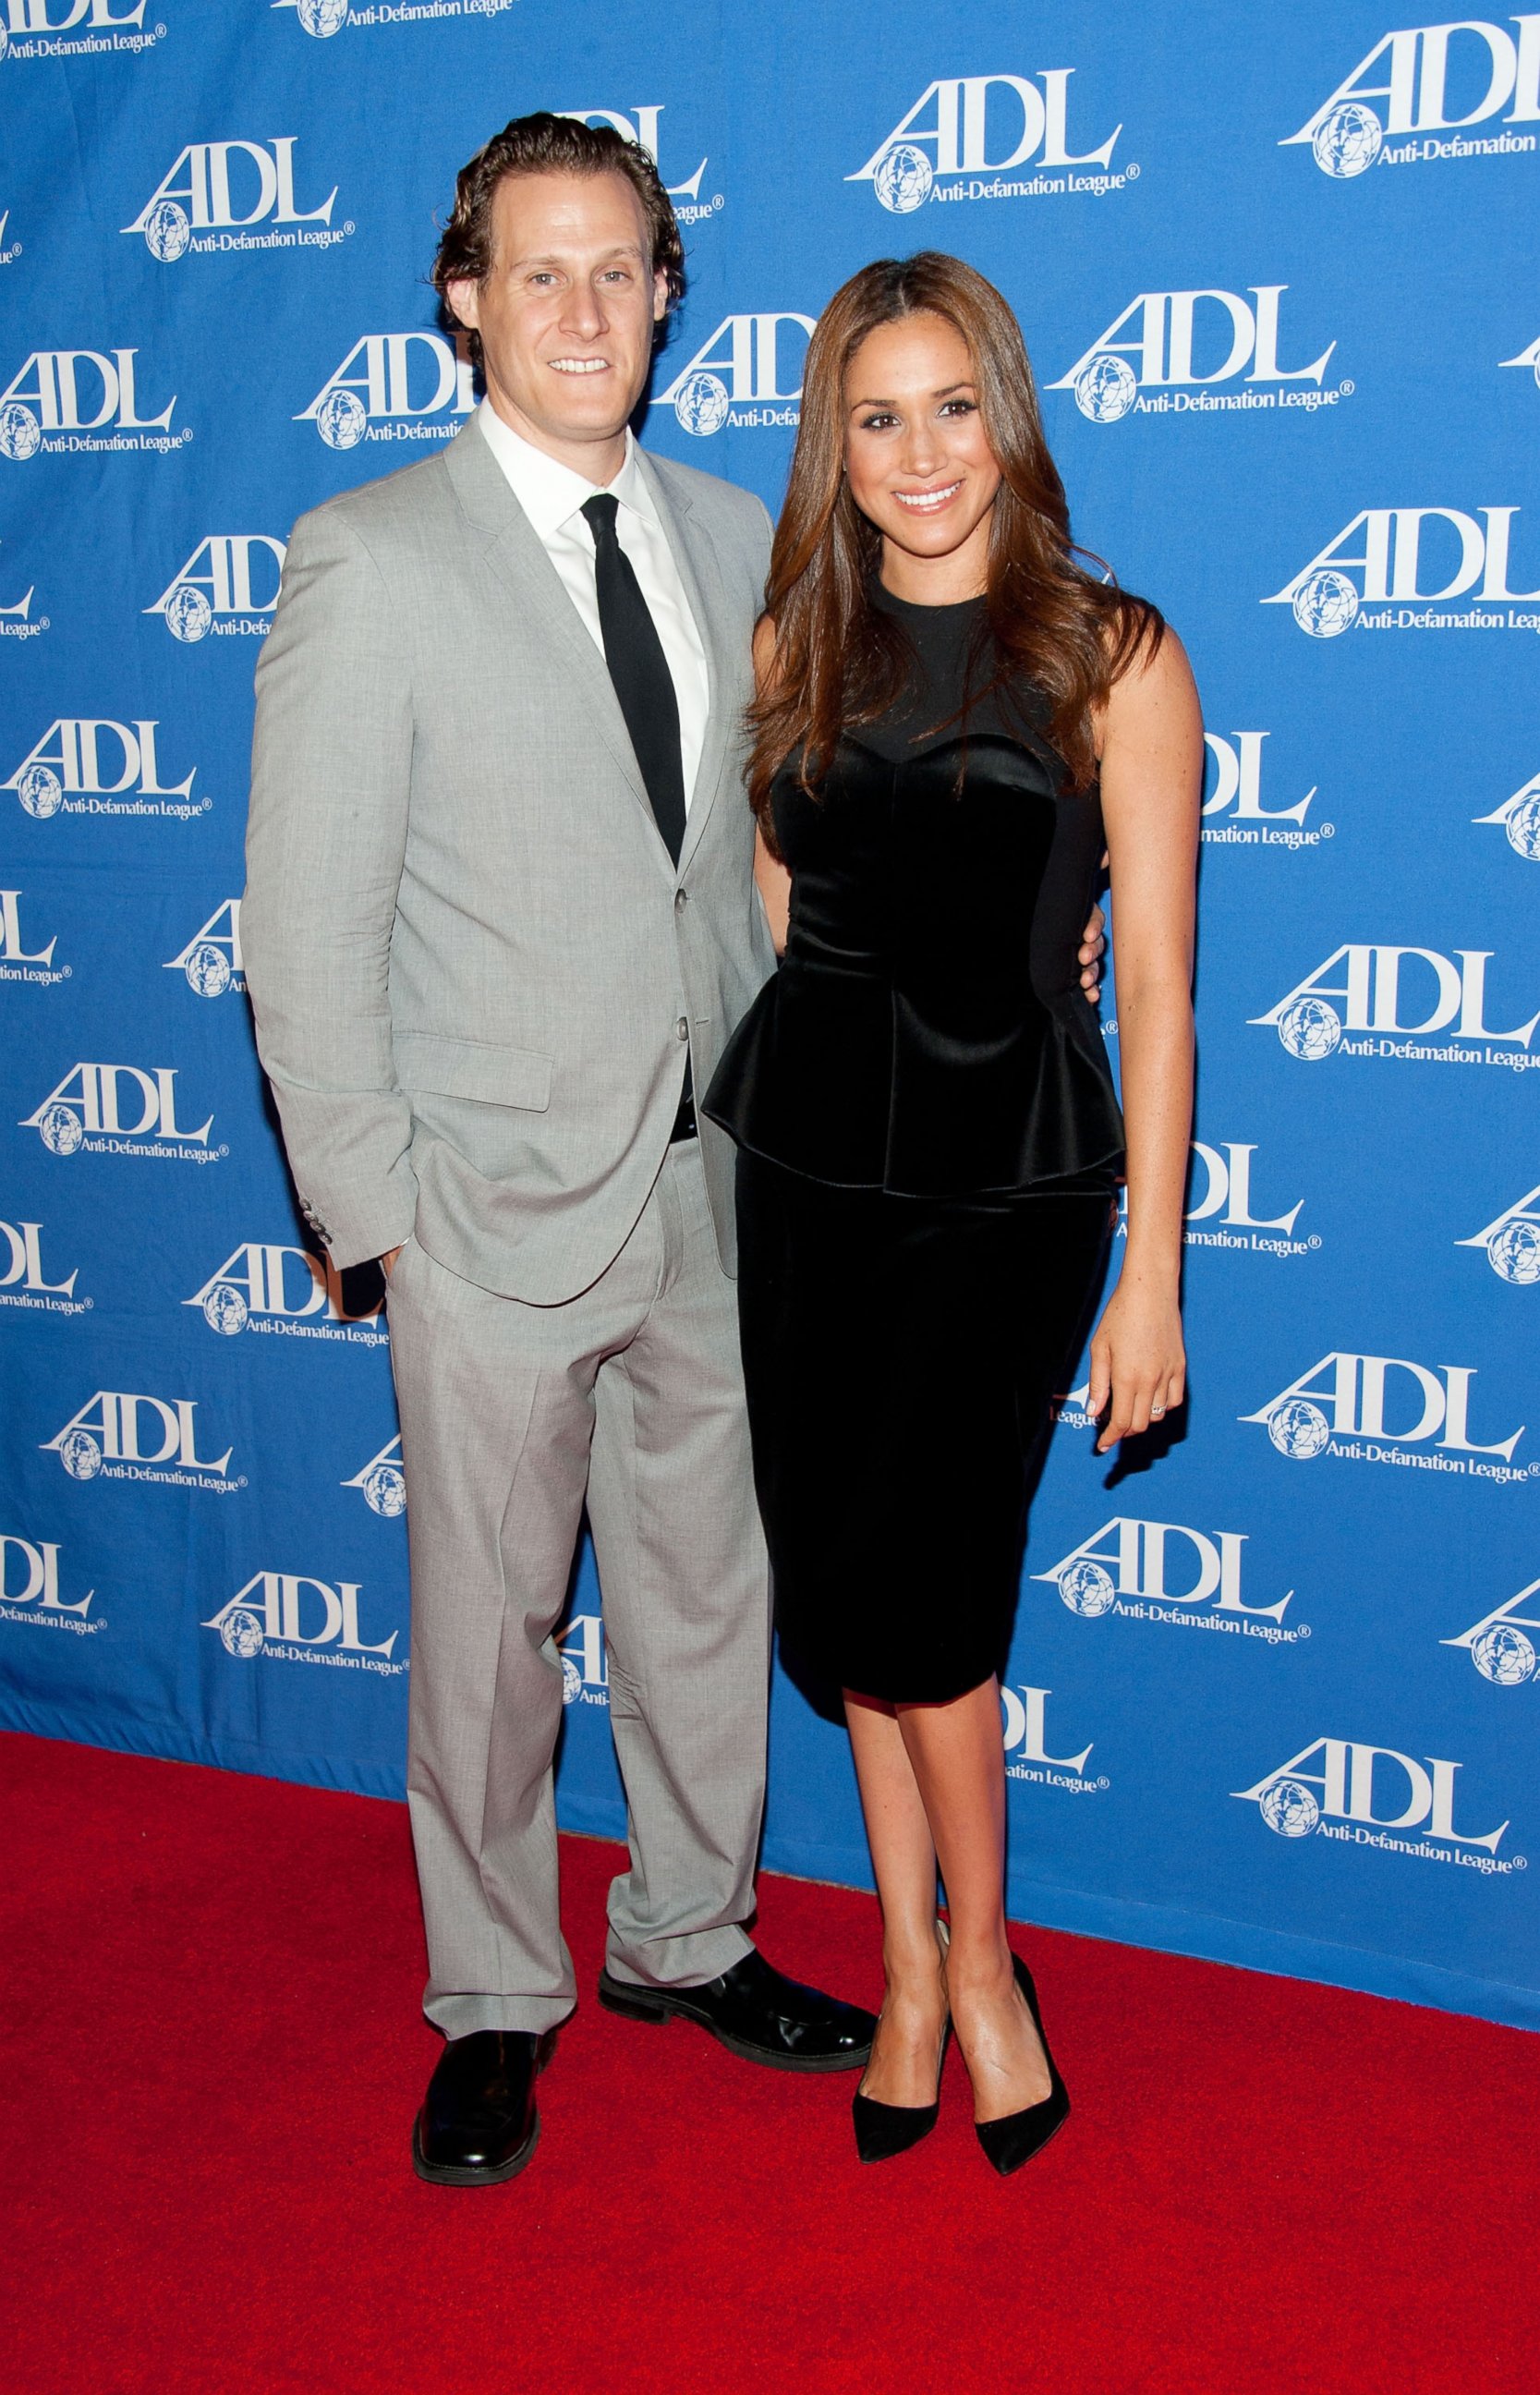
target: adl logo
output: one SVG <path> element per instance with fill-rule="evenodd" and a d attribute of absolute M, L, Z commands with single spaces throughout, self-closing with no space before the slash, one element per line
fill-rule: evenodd
<path fill-rule="evenodd" d="M 3 1267 L 0 1271 L 0 1305 L 72 1316 L 89 1311 L 94 1302 L 89 1296 L 76 1300 L 73 1294 L 78 1276 L 78 1265 L 58 1283 L 47 1280 L 41 1252 L 43 1226 L 39 1222 L 20 1221 L 14 1224 L 0 1220 L 0 1238 L 5 1248 Z"/>
<path fill-rule="evenodd" d="M 230 1338 L 244 1330 L 377 1345 L 385 1344 L 382 1279 L 376 1268 L 358 1268 L 357 1279 L 368 1292 L 363 1303 L 349 1305 L 343 1276 L 328 1258 L 294 1245 L 244 1241 L 184 1304 L 199 1305 L 211 1330 Z"/>
<path fill-rule="evenodd" d="M 1511 101 L 1507 125 L 1540 120 L 1540 15 L 1525 14 L 1508 20 L 1520 29 L 1517 42 L 1502 25 L 1472 20 L 1388 33 L 1296 133 L 1278 146 L 1310 145 L 1317 166 L 1335 179 L 1353 179 L 1379 161 L 1390 165 L 1484 154 L 1534 152 L 1536 137 L 1507 134 L 1475 139 L 1438 139 L 1437 134 L 1488 121 Z M 1422 135 L 1396 149 L 1384 147 L 1386 135 Z M 1372 99 L 1389 102 L 1383 115 L 1367 105 Z M 1363 79 L 1377 70 L 1387 80 L 1371 84 Z"/>
<path fill-rule="evenodd" d="M 178 785 L 163 785 L 157 749 L 158 721 L 139 719 L 128 725 L 111 719 L 56 719 L 0 787 L 14 791 L 24 812 L 40 821 L 58 814 L 157 815 L 187 820 L 208 810 L 211 801 L 190 801 L 196 767 Z"/>
<path fill-rule="evenodd" d="M 164 970 L 180 970 L 193 992 L 204 999 L 216 999 L 230 989 L 243 993 L 245 987 L 240 937 L 240 898 L 230 898 L 221 904 L 176 957 L 165 962 Z"/>
<path fill-rule="evenodd" d="M 104 1478 L 216 1489 L 222 1493 L 247 1486 L 244 1475 L 232 1481 L 227 1476 L 232 1447 L 217 1459 L 200 1459 L 196 1453 L 195 1400 L 168 1401 L 150 1395 L 98 1390 L 51 1440 L 41 1443 L 42 1451 L 57 1453 L 65 1471 L 78 1482 Z M 154 1424 L 147 1436 L 161 1442 L 148 1449 L 140 1444 L 146 1419 Z"/>
<path fill-rule="evenodd" d="M 116 7 L 113 0 L 0 0 L 0 59 L 52 59 L 59 55 L 59 36 L 79 35 L 81 53 L 146 51 L 165 35 L 164 23 L 143 32 L 146 0 L 125 0 Z"/>
<path fill-rule="evenodd" d="M 1540 589 L 1514 592 L 1509 586 L 1512 523 L 1518 506 L 1481 507 L 1481 524 L 1468 512 L 1438 506 L 1362 509 L 1282 589 L 1259 603 L 1290 606 L 1299 628 L 1313 638 L 1336 638 L 1357 623 L 1366 630 L 1433 628 L 1540 630 L 1540 615 L 1484 610 L 1480 602 L 1526 602 L 1540 598 Z M 1431 571 L 1449 575 L 1439 589 L 1421 588 L 1425 539 L 1440 560 Z M 1469 593 L 1474 604 L 1463 613 L 1435 615 L 1433 611 Z M 1362 612 L 1365 602 L 1402 602 L 1373 615 Z M 1362 534 L 1362 547 L 1350 552 L 1346 545 Z"/>
<path fill-rule="evenodd" d="M 360 1583 L 331 1584 L 311 1576 L 258 1569 L 203 1626 L 217 1631 L 228 1655 L 245 1661 L 266 1653 L 270 1660 L 284 1661 L 310 1661 L 395 1676 L 406 1670 L 406 1664 L 390 1662 L 399 1631 L 372 1645 L 362 1638 L 359 1616 Z"/>
<path fill-rule="evenodd" d="M 575 1615 L 557 1635 L 556 1644 L 560 1654 L 563 1706 L 583 1703 L 609 1706 L 606 1649 L 600 1615 Z"/>
<path fill-rule="evenodd" d="M 1540 774 L 1536 774 L 1490 814 L 1471 820 L 1479 826 L 1501 825 L 1515 853 L 1522 860 L 1540 863 Z"/>
<path fill-rule="evenodd" d="M 68 1603 L 59 1595 L 59 1542 L 34 1542 L 11 1533 L 0 1535 L 0 1616 L 10 1619 L 9 1608 L 37 1606 L 37 1614 L 27 1619 L 72 1618 L 69 1623 L 54 1619 L 54 1626 L 81 1627 L 96 1592 L 92 1589 L 81 1599 Z M 19 1573 L 20 1585 L 12 1585 L 13 1576 Z M 105 1626 L 99 1621 L 91 1628 Z"/>
<path fill-rule="evenodd" d="M 1455 951 L 1454 959 L 1425 948 L 1377 944 L 1342 944 L 1316 969 L 1250 1025 L 1273 1027 L 1287 1052 L 1300 1061 L 1322 1061 L 1341 1047 L 1343 1053 L 1440 1062 L 1471 1062 L 1469 1052 L 1455 1047 L 1424 1048 L 1415 1044 L 1428 1034 L 1446 1031 L 1450 1041 L 1511 1042 L 1523 1055 L 1483 1050 L 1483 1061 L 1522 1070 L 1540 1013 L 1510 1029 L 1486 1026 L 1486 968 L 1494 951 Z M 1430 1007 L 1422 1021 L 1402 1022 L 1403 968 L 1413 964 L 1421 997 L 1405 1002 Z M 1325 976 L 1340 968 L 1344 979 L 1332 983 Z M 1376 1036 L 1345 1039 L 1345 1032 Z M 1341 1012 L 1328 1001 L 1335 998 L 1345 1001 Z"/>
<path fill-rule="evenodd" d="M 664 111 L 662 105 L 633 108 L 630 112 L 600 108 L 553 112 L 578 123 L 611 126 L 624 139 L 635 142 L 647 151 L 662 177 L 664 173 L 659 144 L 659 119 Z M 704 203 L 700 200 L 700 186 L 708 160 L 704 155 L 691 176 L 675 187 L 665 184 L 680 225 L 689 226 L 706 219 L 722 209 L 725 201 L 719 192 Z"/>
<path fill-rule="evenodd" d="M 316 39 L 329 39 L 348 26 L 362 29 L 420 21 L 426 18 L 438 21 L 457 17 L 492 18 L 506 12 L 515 0 L 434 0 L 428 7 L 410 0 L 269 0 L 273 8 L 294 8 L 304 33 Z"/>
<path fill-rule="evenodd" d="M 1520 1686 L 1533 1676 L 1537 1660 L 1536 1643 L 1526 1634 L 1540 1630 L 1540 1617 L 1521 1614 L 1518 1609 L 1540 1592 L 1539 1578 L 1459 1634 L 1440 1643 L 1468 1651 L 1475 1669 L 1493 1684 L 1503 1687 Z"/>
<path fill-rule="evenodd" d="M 72 969 L 66 964 L 55 969 L 52 961 L 57 944 L 57 934 L 36 951 L 27 948 L 20 919 L 21 891 L 0 889 L 0 981 L 49 986 L 69 978 Z"/>
<path fill-rule="evenodd" d="M 352 221 L 332 230 L 331 218 L 338 186 L 318 206 L 303 211 L 296 200 L 294 152 L 297 137 L 282 137 L 262 143 L 238 139 L 187 144 L 140 212 L 122 232 L 141 233 L 151 255 L 164 264 L 178 261 L 187 253 L 332 246 L 353 231 Z M 263 223 L 284 229 L 257 233 L 250 229 Z"/>
<path fill-rule="evenodd" d="M 78 1152 L 146 1155 L 203 1162 L 226 1155 L 227 1149 L 207 1147 L 212 1114 L 201 1128 L 184 1130 L 178 1124 L 175 1086 L 178 1068 L 159 1067 L 147 1071 L 134 1065 L 78 1062 L 20 1127 L 34 1128 L 50 1152 L 62 1158 Z M 125 1122 L 121 1112 L 125 1084 L 131 1084 L 140 1115 L 138 1122 Z"/>
<path fill-rule="evenodd" d="M 1280 1624 L 1295 1594 L 1292 1589 L 1270 1605 L 1247 1605 L 1243 1594 L 1243 1550 L 1248 1534 L 1222 1531 L 1210 1534 L 1184 1526 L 1116 1515 L 1033 1579 L 1055 1586 L 1067 1608 L 1083 1619 L 1097 1619 L 1112 1611 L 1134 1619 L 1165 1621 L 1203 1618 L 1160 1610 L 1213 1606 L 1204 1626 L 1241 1633 L 1246 1623 Z M 1284 1634 L 1274 1629 L 1251 1633 L 1283 1644 L 1310 1633 L 1300 1628 Z M 1169 1580 L 1191 1575 L 1191 1585 L 1172 1590 Z"/>
<path fill-rule="evenodd" d="M 142 612 L 161 615 L 168 631 L 181 643 L 195 644 L 208 634 L 265 636 L 271 613 L 276 607 L 287 544 L 269 535 L 205 535 L 157 601 Z M 270 586 L 266 596 L 257 595 L 264 585 Z"/>
<path fill-rule="evenodd" d="M 694 435 L 708 436 L 730 425 L 733 430 L 797 425 L 801 387 L 801 364 L 815 320 L 795 311 L 732 315 L 723 320 L 652 404 L 672 404 L 681 428 Z"/>
<path fill-rule="evenodd" d="M 397 1518 L 406 1512 L 407 1497 L 405 1478 L 401 1457 L 401 1439 L 398 1432 L 359 1473 L 339 1485 L 360 1490 L 371 1510 L 384 1518 Z"/>
<path fill-rule="evenodd" d="M 1308 831 L 1302 827 L 1319 786 L 1312 785 L 1302 799 L 1288 806 L 1266 807 L 1262 798 L 1262 743 L 1271 736 L 1267 731 L 1249 730 L 1222 734 L 1205 731 L 1205 769 L 1212 767 L 1212 786 L 1204 799 L 1202 840 L 1210 844 L 1280 847 L 1292 852 L 1315 846 L 1335 835 L 1335 826 L 1323 823 Z M 1229 822 L 1214 826 L 1212 818 L 1229 815 Z"/>
<path fill-rule="evenodd" d="M 1048 390 L 1072 390 L 1081 413 L 1098 424 L 1111 424 L 1134 412 L 1161 414 L 1334 405 L 1340 392 L 1352 392 L 1350 381 L 1329 392 L 1321 388 L 1335 339 L 1311 363 L 1285 368 L 1279 362 L 1281 300 L 1287 285 L 1248 286 L 1248 297 L 1215 288 L 1139 293 Z M 1244 377 L 1247 385 L 1270 387 L 1212 397 L 1209 387 Z M 1309 382 L 1310 391 L 1292 392 L 1282 386 Z"/>
<path fill-rule="evenodd" d="M 877 200 L 891 213 L 912 213 L 927 203 L 1061 194 L 1067 190 L 1104 192 L 1138 177 L 1137 165 L 1111 176 L 1106 171 L 1123 126 L 1120 123 L 1099 146 L 1078 153 L 1068 149 L 1068 84 L 1073 69 L 1041 70 L 1034 80 L 1005 73 L 933 80 L 862 167 L 845 179 L 850 182 L 871 181 Z M 997 179 L 1035 157 L 1041 171 L 1026 182 Z M 1055 174 L 1079 166 L 1104 170 L 1093 175 Z M 988 155 L 994 143 L 1003 144 L 1003 155 Z M 931 122 L 920 121 L 934 105 Z"/>
<path fill-rule="evenodd" d="M 1416 1854 L 1440 1853 L 1424 1842 L 1441 1841 L 1443 1859 L 1503 1873 L 1524 1867 L 1525 1859 L 1517 1856 L 1503 1863 L 1489 1863 L 1510 1823 L 1479 1833 L 1459 1832 L 1454 1827 L 1454 1775 L 1463 1766 L 1450 1760 L 1429 1757 L 1420 1760 L 1378 1745 L 1322 1736 L 1245 1791 L 1231 1793 L 1239 1799 L 1257 1803 L 1264 1823 L 1279 1836 L 1296 1840 L 1315 1833 L 1345 1842 Z M 1376 1794 L 1402 1810 L 1381 1817 L 1375 1809 Z M 1386 1834 L 1403 1830 L 1421 1833 L 1415 1842 Z M 1460 1854 L 1461 1847 L 1484 1850 L 1477 1855 Z M 1320 1771 L 1304 1768 L 1320 1756 Z M 1389 1787 L 1384 1766 L 1393 1775 Z"/>
<path fill-rule="evenodd" d="M 1007 1756 L 1006 1778 L 1078 1793 L 1104 1793 L 1111 1784 L 1104 1774 L 1092 1780 L 1084 1775 L 1095 1741 L 1088 1742 L 1076 1755 L 1053 1756 L 1046 1749 L 1046 1711 L 1051 1689 L 1024 1686 L 1018 1688 L 1000 1684 L 1003 1746 Z"/>
<path fill-rule="evenodd" d="M 1305 1373 L 1241 1422 L 1264 1425 L 1275 1449 L 1289 1460 L 1312 1460 L 1329 1449 L 1350 1459 L 1406 1464 L 1511 1482 L 1528 1476 L 1534 1467 L 1511 1467 L 1511 1459 L 1525 1425 L 1491 1443 L 1477 1443 L 1468 1433 L 1470 1388 L 1477 1368 L 1445 1366 L 1430 1369 L 1411 1360 L 1331 1350 Z M 1388 1385 L 1391 1374 L 1405 1375 L 1415 1392 L 1402 1392 L 1399 1402 L 1422 1410 L 1405 1428 L 1388 1424 Z M 1422 1455 L 1396 1451 L 1436 1440 L 1441 1453 Z M 1481 1464 L 1474 1458 L 1500 1457 L 1501 1464 Z"/>
<path fill-rule="evenodd" d="M 347 450 L 365 440 L 445 439 L 455 430 L 454 419 L 468 415 L 474 407 L 473 369 L 468 360 L 459 359 L 453 344 L 441 335 L 419 330 L 361 336 L 308 406 L 293 420 L 313 423 L 321 439 L 333 449 Z"/>
<path fill-rule="evenodd" d="M 1493 1271 L 1514 1287 L 1540 1284 L 1540 1184 L 1480 1231 L 1454 1243 L 1460 1247 L 1484 1249 Z"/>
<path fill-rule="evenodd" d="M 108 450 L 143 450 L 165 454 L 192 438 L 190 427 L 174 435 L 167 431 L 177 402 L 175 394 L 159 415 L 139 416 L 136 369 L 138 349 L 114 349 L 110 355 L 86 350 L 33 351 L 0 395 L 0 455 L 21 463 L 39 454 L 77 454 Z"/>

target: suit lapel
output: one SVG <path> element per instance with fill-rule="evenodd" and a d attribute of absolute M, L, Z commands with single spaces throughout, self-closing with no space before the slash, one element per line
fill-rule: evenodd
<path fill-rule="evenodd" d="M 679 865 L 681 874 L 702 838 L 720 781 L 731 728 L 730 710 L 738 680 L 724 645 L 724 629 L 731 615 L 713 544 L 683 493 L 668 485 L 646 452 L 638 447 L 638 462 L 654 501 L 704 650 L 707 669 L 708 701 L 704 740 L 691 798 Z"/>
<path fill-rule="evenodd" d="M 473 416 L 443 453 L 461 509 L 483 539 L 487 561 L 510 592 L 523 621 L 547 641 L 573 680 L 576 712 L 593 723 L 625 776 L 655 835 L 663 863 L 673 873 L 605 661 L 573 605 L 561 579 L 485 442 Z"/>

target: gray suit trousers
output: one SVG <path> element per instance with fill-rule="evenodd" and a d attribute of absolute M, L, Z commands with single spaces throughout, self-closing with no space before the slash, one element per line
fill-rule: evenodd
<path fill-rule="evenodd" d="M 587 1290 L 564 1303 L 542 1306 L 494 1293 L 450 1272 L 413 1240 L 393 1267 L 388 1302 L 409 1504 L 413 1646 L 408 1792 L 429 1952 L 426 2013 L 450 2037 L 489 2029 L 548 2030 L 572 2011 L 576 1983 L 559 1923 L 552 1763 L 563 1706 L 560 1660 L 555 1642 L 586 1499 L 603 1591 L 612 1724 L 628 1808 L 629 1865 L 610 1890 L 607 1966 L 618 1978 L 659 1986 L 703 1984 L 744 1956 L 762 1806 L 770 1629 L 769 1576 L 753 1489 L 733 1292 L 717 1256 L 698 1142 L 671 1146 L 644 1210 L 618 1256 Z"/>

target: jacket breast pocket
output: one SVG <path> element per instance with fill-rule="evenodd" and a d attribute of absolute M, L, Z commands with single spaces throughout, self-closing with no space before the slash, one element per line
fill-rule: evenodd
<path fill-rule="evenodd" d="M 398 1078 L 408 1094 L 421 1093 L 469 1100 L 482 1105 L 541 1112 L 548 1108 L 553 1064 L 549 1057 L 532 1052 L 426 1033 L 398 1032 L 394 1041 Z"/>

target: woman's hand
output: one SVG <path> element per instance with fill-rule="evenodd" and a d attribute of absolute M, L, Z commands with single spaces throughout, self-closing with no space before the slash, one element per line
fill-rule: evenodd
<path fill-rule="evenodd" d="M 1104 1454 L 1126 1436 L 1140 1434 L 1184 1400 L 1185 1356 L 1178 1301 L 1174 1291 L 1152 1287 L 1129 1277 L 1126 1268 L 1105 1309 L 1092 1339 L 1087 1410 L 1096 1419 L 1110 1406 L 1109 1415 L 1097 1441 L 1096 1452 Z"/>
<path fill-rule="evenodd" d="M 1095 906 L 1086 925 L 1078 953 L 1078 961 L 1081 967 L 1080 986 L 1087 999 L 1094 1004 L 1099 1004 L 1101 962 L 1106 948 L 1105 916 L 1099 906 Z"/>

